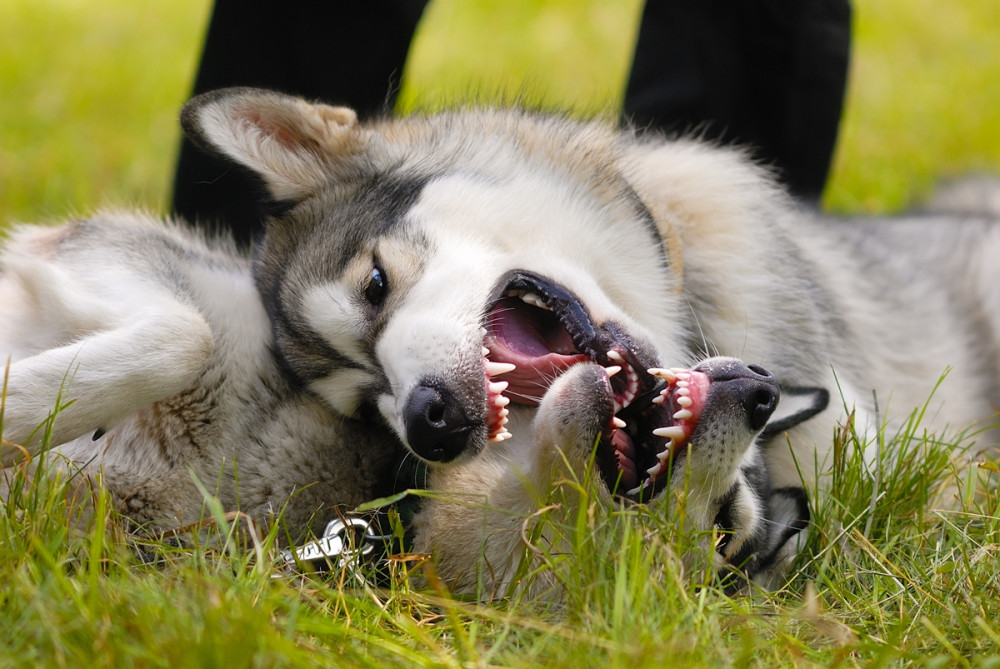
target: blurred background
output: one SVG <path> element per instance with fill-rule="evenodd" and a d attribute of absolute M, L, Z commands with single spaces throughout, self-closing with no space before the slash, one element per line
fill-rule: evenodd
<path fill-rule="evenodd" d="M 138 206 L 157 212 L 166 211 L 179 139 L 177 112 L 191 89 L 211 6 L 210 0 L 173 0 L 157 3 L 128 0 L 0 0 L 0 226 L 12 221 L 40 221 L 89 212 L 99 206 Z M 840 213 L 885 213 L 918 204 L 941 178 L 973 172 L 1000 173 L 1000 3 L 996 0 L 855 0 L 853 57 L 843 123 L 824 208 Z M 403 77 L 399 109 L 432 108 L 490 94 L 509 100 L 523 95 L 543 105 L 585 116 L 615 114 L 620 108 L 637 28 L 641 0 L 435 0 L 424 18 Z"/>

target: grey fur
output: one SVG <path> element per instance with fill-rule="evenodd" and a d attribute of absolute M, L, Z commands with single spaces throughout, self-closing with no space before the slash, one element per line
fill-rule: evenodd
<path fill-rule="evenodd" d="M 417 546 L 435 553 L 440 572 L 460 589 L 504 589 L 513 572 L 506 560 L 518 543 L 518 523 L 552 482 L 557 462 L 584 467 L 597 440 L 612 434 L 611 412 L 635 382 L 637 394 L 654 392 L 650 367 L 715 368 L 736 357 L 769 369 L 786 393 L 764 434 L 743 397 L 724 405 L 708 403 L 674 474 L 653 485 L 657 492 L 677 486 L 681 466 L 698 475 L 696 530 L 732 521 L 729 560 L 764 581 L 776 582 L 804 523 L 802 485 L 822 495 L 833 429 L 848 404 L 862 428 L 875 426 L 873 390 L 890 422 L 925 402 L 946 368 L 951 370 L 932 401 L 927 428 L 937 431 L 987 425 L 1000 403 L 1000 227 L 987 215 L 926 217 L 888 221 L 827 220 L 796 208 L 765 173 L 736 151 L 512 110 L 471 110 L 359 124 L 351 111 L 251 89 L 230 89 L 195 98 L 181 114 L 185 131 L 203 146 L 256 173 L 265 184 L 273 213 L 262 242 L 248 258 L 230 243 L 134 214 L 102 215 L 52 228 L 15 229 L 2 254 L 0 342 L 13 357 L 3 436 L 37 454 L 40 445 L 32 432 L 54 406 L 60 384 L 74 401 L 55 421 L 55 448 L 73 467 L 104 468 L 105 480 L 123 509 L 140 524 L 159 531 L 198 519 L 203 505 L 192 475 L 215 491 L 228 509 L 238 506 L 265 523 L 281 508 L 294 535 L 323 527 L 334 506 L 351 506 L 397 488 L 396 470 L 412 451 L 436 461 L 430 484 L 510 512 L 483 516 L 443 497 L 425 507 L 417 520 Z M 504 348 L 498 322 L 527 318 L 518 300 L 535 306 L 536 344 L 558 355 L 587 357 L 560 374 L 539 375 L 538 408 L 510 405 L 508 442 L 497 382 L 482 345 Z M 600 368 L 623 366 L 617 381 Z M 4 449 L 6 463 L 22 451 Z M 504 299 L 517 314 L 504 317 Z"/>

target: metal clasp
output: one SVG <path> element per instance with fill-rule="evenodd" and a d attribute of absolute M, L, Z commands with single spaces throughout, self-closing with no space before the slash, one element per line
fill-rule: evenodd
<path fill-rule="evenodd" d="M 372 533 L 372 521 L 368 518 L 360 515 L 346 514 L 329 522 L 321 537 L 294 549 L 282 551 L 286 569 L 294 569 L 297 563 L 308 563 L 317 571 L 326 571 L 330 569 L 345 569 L 356 575 L 357 567 L 371 558 L 376 549 L 376 541 L 381 541 L 382 537 Z"/>

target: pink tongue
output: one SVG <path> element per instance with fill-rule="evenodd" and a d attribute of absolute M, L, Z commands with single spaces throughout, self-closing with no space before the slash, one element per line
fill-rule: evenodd
<path fill-rule="evenodd" d="M 484 345 L 490 350 L 489 359 L 496 362 L 512 363 L 517 367 L 514 371 L 504 374 L 501 379 L 510 383 L 505 393 L 516 403 L 536 406 L 553 379 L 570 366 L 579 362 L 590 360 L 588 356 L 577 351 L 568 333 L 553 313 L 527 304 L 518 298 L 500 299 L 489 318 L 489 330 Z"/>

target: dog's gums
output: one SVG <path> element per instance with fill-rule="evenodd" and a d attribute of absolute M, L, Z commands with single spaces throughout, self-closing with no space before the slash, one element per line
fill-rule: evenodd
<path fill-rule="evenodd" d="M 629 340 L 593 324 L 584 307 L 566 290 L 536 276 L 518 272 L 488 311 L 482 355 L 486 378 L 487 422 L 490 441 L 502 441 L 512 436 L 506 427 L 509 402 L 536 407 L 554 379 L 571 367 L 582 362 L 596 362 L 604 367 L 608 377 L 607 389 L 614 409 L 598 442 L 597 463 L 604 482 L 611 491 L 634 500 L 650 499 L 660 491 L 675 457 L 687 442 L 704 407 L 709 381 L 703 373 L 691 370 L 646 368 Z M 503 382 L 493 379 L 503 373 Z"/>
<path fill-rule="evenodd" d="M 655 452 L 656 462 L 646 469 L 644 477 L 636 463 L 644 460 L 648 462 L 648 455 L 636 452 L 635 440 L 628 430 L 628 423 L 616 415 L 612 422 L 610 441 L 614 446 L 621 478 L 619 486 L 628 489 L 626 494 L 630 497 L 641 496 L 648 499 L 655 495 L 662 480 L 666 478 L 676 457 L 687 443 L 701 415 L 708 394 L 709 380 L 705 374 L 694 370 L 673 369 L 669 370 L 652 368 L 649 373 L 666 381 L 667 385 L 649 401 L 651 406 L 638 407 L 639 412 L 653 413 L 652 420 L 667 418 L 662 425 L 651 430 L 653 435 L 666 440 L 661 449 Z M 653 406 L 660 407 L 661 411 L 656 411 Z"/>

